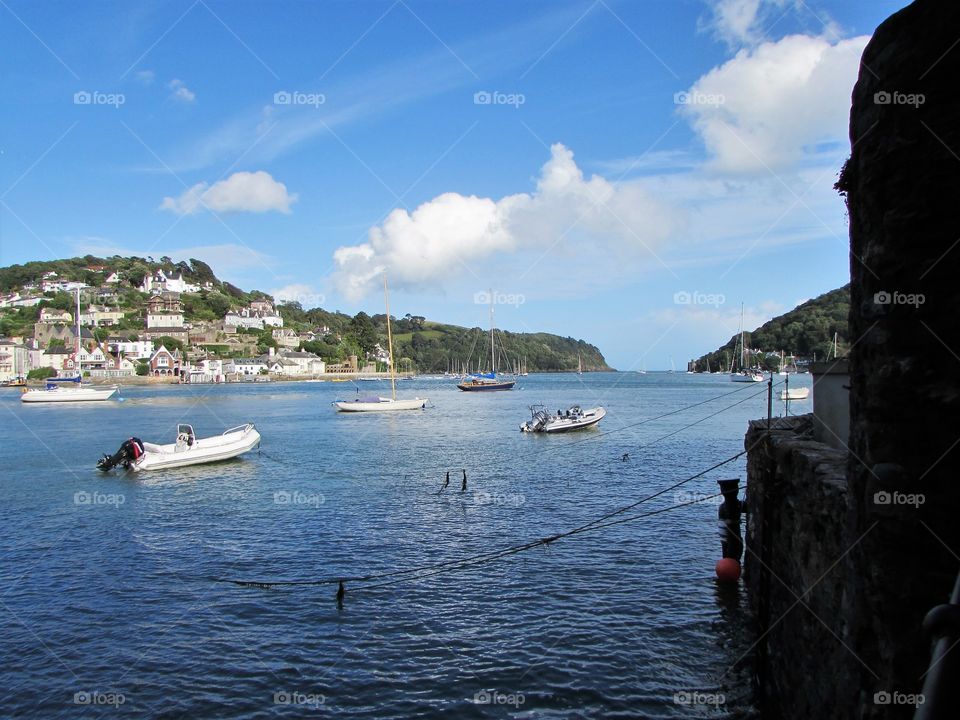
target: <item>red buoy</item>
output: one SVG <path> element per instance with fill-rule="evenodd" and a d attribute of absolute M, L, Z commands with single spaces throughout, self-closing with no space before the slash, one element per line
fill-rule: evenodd
<path fill-rule="evenodd" d="M 722 558 L 717 561 L 715 569 L 718 580 L 722 582 L 737 582 L 741 574 L 741 565 L 736 559 L 730 558 Z"/>

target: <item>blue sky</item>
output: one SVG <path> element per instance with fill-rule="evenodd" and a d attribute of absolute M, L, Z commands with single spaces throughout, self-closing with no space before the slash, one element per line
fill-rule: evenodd
<path fill-rule="evenodd" d="M 217 2 L 210 0 L 127 3 L 1 1 L 0 6 L 0 105 L 0 265 L 88 253 L 203 258 L 225 280 L 331 310 L 381 312 L 380 272 L 389 272 L 392 310 L 470 326 L 488 322 L 484 292 L 493 289 L 498 326 L 517 331 L 543 330 L 595 342 L 618 369 L 664 368 L 715 348 L 736 332 L 742 302 L 750 327 L 849 280 L 845 209 L 831 186 L 849 149 L 846 121 L 859 55 L 877 24 L 906 3 L 787 0 L 516 2 Z"/>

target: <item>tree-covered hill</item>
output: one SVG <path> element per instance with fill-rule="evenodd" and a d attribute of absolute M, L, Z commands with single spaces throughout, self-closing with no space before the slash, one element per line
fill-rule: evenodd
<path fill-rule="evenodd" d="M 159 269 L 183 275 L 184 280 L 199 285 L 211 284 L 200 292 L 181 295 L 186 323 L 196 324 L 220 322 L 228 311 L 240 309 L 255 299 L 274 299 L 258 289 L 247 292 L 217 278 L 210 266 L 196 259 L 175 263 L 169 257 L 149 258 L 112 256 L 105 259 L 90 255 L 70 259 L 31 262 L 0 268 L 0 294 L 38 285 L 48 272 L 55 272 L 59 280 L 81 281 L 95 289 L 116 271 L 122 279 L 112 303 L 124 311 L 126 317 L 117 325 L 96 330 L 103 336 L 111 333 L 134 337 L 142 330 L 147 295 L 138 290 L 145 276 Z M 423 316 L 408 315 L 392 319 L 394 354 L 399 368 L 427 372 L 441 372 L 448 369 L 490 369 L 490 339 L 487 331 L 429 321 Z M 314 336 L 300 346 L 330 362 L 342 361 L 352 354 L 364 359 L 375 356 L 377 347 L 387 348 L 386 315 L 360 312 L 355 316 L 319 308 L 305 309 L 295 302 L 282 302 L 275 304 L 287 328 Z M 574 371 L 581 360 L 585 371 L 610 370 L 598 348 L 583 341 L 544 333 L 496 332 L 497 368 L 510 371 L 520 365 L 531 372 Z M 0 313 L 0 335 L 29 338 L 44 306 L 71 311 L 76 300 L 65 292 L 46 292 L 39 305 L 4 308 Z M 261 330 L 240 331 L 256 336 L 258 352 L 279 345 L 270 327 Z"/>
<path fill-rule="evenodd" d="M 845 355 L 849 346 L 848 321 L 850 288 L 846 285 L 802 304 L 790 311 L 769 321 L 751 332 L 745 332 L 745 344 L 748 349 L 770 353 L 778 353 L 782 351 L 786 354 L 808 359 L 816 358 L 821 359 L 833 354 L 834 335 L 837 335 L 838 355 Z M 727 369 L 731 359 L 738 347 L 738 338 L 735 334 L 726 344 L 696 360 L 697 369 L 706 369 L 708 362 L 711 369 Z M 773 367 L 778 360 L 772 357 L 766 359 L 765 367 Z"/>

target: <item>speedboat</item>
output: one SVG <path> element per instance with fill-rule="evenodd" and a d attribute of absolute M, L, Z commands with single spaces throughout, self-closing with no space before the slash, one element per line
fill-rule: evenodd
<path fill-rule="evenodd" d="M 530 407 L 532 418 L 519 426 L 522 432 L 534 432 L 555 433 L 566 432 L 590 427 L 596 424 L 605 417 L 606 412 L 603 407 L 597 407 L 585 410 L 575 405 L 565 411 L 558 410 L 555 415 L 549 414 L 544 405 L 535 405 Z"/>
<path fill-rule="evenodd" d="M 251 422 L 227 430 L 216 436 L 197 438 L 191 425 L 181 423 L 177 427 L 177 437 L 174 443 L 161 445 L 142 441 L 138 438 L 133 437 L 124 442 L 113 456 L 105 455 L 96 463 L 99 470 L 108 471 L 119 465 L 128 470 L 134 471 L 161 470 L 222 461 L 236 457 L 252 449 L 260 443 L 261 437 Z"/>
<path fill-rule="evenodd" d="M 407 410 L 425 409 L 428 398 L 398 399 L 376 396 L 348 400 L 338 400 L 331 403 L 341 412 L 373 412 Z"/>

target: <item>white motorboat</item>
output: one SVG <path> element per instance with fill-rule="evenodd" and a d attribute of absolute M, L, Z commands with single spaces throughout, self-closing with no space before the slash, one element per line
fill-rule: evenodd
<path fill-rule="evenodd" d="M 20 398 L 22 403 L 51 403 L 105 401 L 112 397 L 118 390 L 118 386 L 113 385 L 102 387 L 86 387 L 82 385 L 82 370 L 80 356 L 81 347 L 80 304 L 80 290 L 78 287 L 76 297 L 76 348 L 75 363 L 76 377 L 49 378 L 44 389 L 32 389 L 24 391 Z M 60 383 L 71 383 L 73 387 L 66 386 Z"/>
<path fill-rule="evenodd" d="M 559 410 L 555 415 L 549 413 L 543 405 L 535 405 L 530 407 L 532 418 L 520 425 L 520 431 L 526 432 L 561 433 L 590 427 L 595 425 L 605 417 L 606 411 L 602 406 L 584 410 L 579 406 L 573 406 L 564 412 Z"/>
<path fill-rule="evenodd" d="M 136 471 L 161 470 L 222 461 L 236 457 L 256 447 L 262 438 L 251 422 L 227 430 L 216 436 L 197 438 L 192 427 L 187 424 L 178 424 L 176 442 L 169 444 L 156 444 L 142 441 L 136 438 L 127 439 L 113 456 L 104 455 L 96 464 L 99 469 L 107 471 L 119 465 L 128 470 Z"/>
<path fill-rule="evenodd" d="M 780 391 L 780 400 L 803 400 L 808 398 L 810 393 L 810 388 L 804 387 L 800 387 L 796 388 L 791 388 Z"/>
<path fill-rule="evenodd" d="M 369 412 L 426 409 L 427 398 L 398 399 L 376 396 L 369 397 L 359 398 L 350 401 L 340 400 L 333 402 L 334 406 L 341 412 Z"/>

